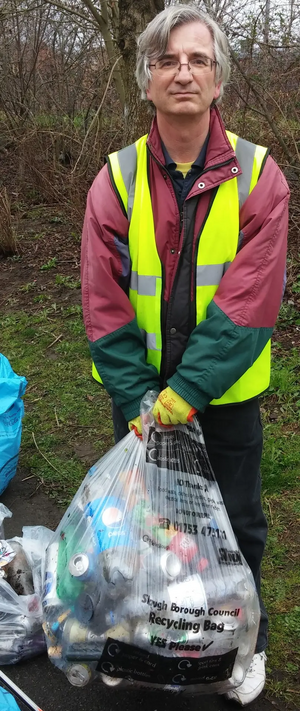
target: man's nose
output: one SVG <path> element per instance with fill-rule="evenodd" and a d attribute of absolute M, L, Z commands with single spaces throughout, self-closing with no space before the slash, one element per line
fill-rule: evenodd
<path fill-rule="evenodd" d="M 179 68 L 175 77 L 176 80 L 180 82 L 187 82 L 192 81 L 193 77 L 191 72 L 190 71 L 188 63 L 182 63 Z"/>

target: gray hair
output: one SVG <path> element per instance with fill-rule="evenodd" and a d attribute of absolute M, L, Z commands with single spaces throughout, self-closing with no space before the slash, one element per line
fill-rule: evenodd
<path fill-rule="evenodd" d="M 227 38 L 218 25 L 208 14 L 201 10 L 195 5 L 186 5 L 180 5 L 170 6 L 156 15 L 139 37 L 137 43 L 138 47 L 136 71 L 136 79 L 141 92 L 142 99 L 146 99 L 146 92 L 149 82 L 152 77 L 149 65 L 151 61 L 157 59 L 165 54 L 169 39 L 171 30 L 178 26 L 192 22 L 200 22 L 208 27 L 213 40 L 214 52 L 216 63 L 216 84 L 221 81 L 221 86 L 220 95 L 215 103 L 221 99 L 225 84 L 229 81 L 230 71 L 229 50 Z"/>

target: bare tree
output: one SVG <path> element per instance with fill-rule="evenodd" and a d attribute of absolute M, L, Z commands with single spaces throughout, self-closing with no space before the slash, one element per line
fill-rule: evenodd
<path fill-rule="evenodd" d="M 140 132 L 146 131 L 149 126 L 149 118 L 145 104 L 141 102 L 138 90 L 134 80 L 134 75 L 136 51 L 136 40 L 147 24 L 158 12 L 164 9 L 164 0 L 100 0 L 100 10 L 93 0 L 81 0 L 71 3 L 66 0 L 43 0 L 44 4 L 50 5 L 70 16 L 81 17 L 92 22 L 94 27 L 97 27 L 105 47 L 109 68 L 114 67 L 113 78 L 120 102 L 124 112 L 125 140 L 134 140 Z"/>

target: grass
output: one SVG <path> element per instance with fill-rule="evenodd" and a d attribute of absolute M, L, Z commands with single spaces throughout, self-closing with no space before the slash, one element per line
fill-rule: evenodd
<path fill-rule="evenodd" d="M 86 338 L 84 332 L 80 306 L 59 307 L 55 303 L 42 307 L 34 316 L 22 311 L 2 318 L 0 322 L 2 333 L 2 351 L 9 359 L 14 370 L 27 378 L 28 384 L 25 396 L 25 417 L 23 421 L 22 449 L 20 460 L 21 465 L 36 475 L 38 481 L 43 482 L 49 496 L 54 497 L 57 503 L 64 506 L 71 500 L 87 471 L 88 467 L 112 445 L 112 426 L 110 420 L 110 404 L 108 396 L 91 378 L 91 362 Z M 77 453 L 82 445 L 90 453 L 90 462 L 84 461 Z"/>
<path fill-rule="evenodd" d="M 91 377 L 91 362 L 79 306 L 61 306 L 45 293 L 33 298 L 35 314 L 19 311 L 0 317 L 2 351 L 9 359 L 15 371 L 26 376 L 28 383 L 25 399 L 25 412 L 20 463 L 24 470 L 36 475 L 37 483 L 42 483 L 48 495 L 63 507 L 67 506 L 90 466 L 113 445 L 109 398 Z M 262 586 L 264 599 L 270 618 L 267 693 L 283 702 L 300 706 L 300 595 L 299 549 L 300 539 L 300 402 L 299 354 L 295 347 L 289 348 L 283 345 L 285 333 L 298 315 L 298 311 L 284 303 L 278 323 L 277 341 L 273 350 L 273 369 L 270 389 L 262 399 L 262 414 L 265 440 L 262 467 L 263 502 L 269 525 L 269 536 L 263 566 Z M 74 288 L 80 286 L 71 278 L 56 278 L 56 284 Z"/>
<path fill-rule="evenodd" d="M 279 341 L 273 349 L 273 361 L 271 385 L 267 393 L 262 400 L 262 414 L 264 426 L 264 450 L 262 462 L 262 484 L 264 508 L 268 519 L 269 533 L 262 571 L 262 589 L 264 601 L 269 614 L 269 634 L 267 690 L 285 702 L 291 702 L 299 709 L 300 703 L 300 573 L 299 559 L 300 527 L 300 388 L 299 370 L 300 361 L 298 348 L 289 349 Z M 284 336 L 285 330 L 292 323 L 299 324 L 299 312 L 288 304 L 282 304 L 277 331 Z"/>

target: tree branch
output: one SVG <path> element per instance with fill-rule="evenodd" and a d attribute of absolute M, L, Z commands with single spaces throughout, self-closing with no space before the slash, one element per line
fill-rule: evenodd
<path fill-rule="evenodd" d="M 237 58 L 234 51 L 230 47 L 230 53 L 232 60 L 236 67 L 256 98 L 258 102 L 263 110 L 264 115 L 267 121 L 283 151 L 290 164 L 295 167 L 299 167 L 299 162 L 296 160 L 283 139 L 267 108 L 263 99 L 251 81 L 243 70 L 238 59 Z"/>
<path fill-rule="evenodd" d="M 57 2 L 57 0 L 44 0 L 44 2 L 55 7 L 68 14 L 74 15 L 86 21 L 87 22 L 91 22 L 94 26 L 98 27 L 98 25 L 96 22 L 92 22 L 90 17 L 79 12 L 61 3 Z"/>
<path fill-rule="evenodd" d="M 103 35 L 108 32 L 108 26 L 100 12 L 97 9 L 91 1 L 92 0 L 82 0 L 82 2 L 88 9 L 93 16 Z"/>
<path fill-rule="evenodd" d="M 81 0 L 83 3 L 90 11 L 97 23 L 99 27 L 104 40 L 109 60 L 111 64 L 115 61 L 116 53 L 111 32 L 110 29 L 102 16 L 94 5 L 92 0 Z M 123 108 L 125 103 L 125 98 L 124 85 L 122 79 L 121 74 L 119 70 L 117 70 L 114 75 L 114 79 L 116 88 Z M 116 66 L 117 62 L 115 62 L 114 67 Z"/>
<path fill-rule="evenodd" d="M 95 114 L 87 132 L 83 141 L 80 153 L 77 159 L 73 169 L 71 173 L 72 175 L 76 170 L 77 166 L 80 161 L 89 135 L 94 125 L 98 119 L 100 113 L 107 93 L 111 80 L 114 70 L 121 57 L 119 56 L 116 60 L 111 70 L 103 96 L 100 104 Z"/>

